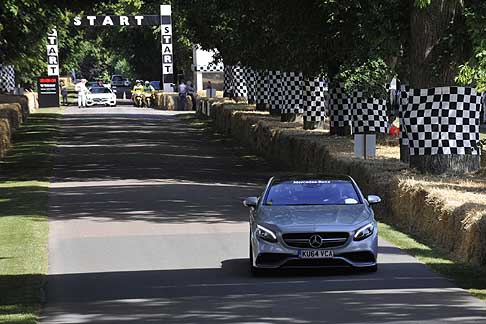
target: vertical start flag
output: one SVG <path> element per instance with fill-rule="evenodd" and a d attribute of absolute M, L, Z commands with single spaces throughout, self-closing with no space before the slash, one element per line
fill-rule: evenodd
<path fill-rule="evenodd" d="M 171 9 L 171 5 L 161 5 L 161 36 L 162 58 L 162 75 L 163 91 L 174 91 L 171 85 L 174 81 L 173 72 L 173 51 L 172 32 Z"/>

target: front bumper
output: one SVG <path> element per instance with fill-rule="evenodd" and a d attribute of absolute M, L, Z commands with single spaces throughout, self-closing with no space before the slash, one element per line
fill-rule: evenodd
<path fill-rule="evenodd" d="M 333 250 L 334 258 L 312 259 L 303 259 L 299 257 L 299 248 L 289 247 L 283 241 L 281 235 L 275 243 L 268 242 L 256 237 L 252 232 L 251 239 L 253 258 L 253 266 L 257 268 L 273 269 L 280 268 L 344 268 L 348 267 L 363 268 L 372 267 L 377 264 L 378 244 L 378 235 L 376 229 L 373 235 L 361 241 L 354 241 L 353 238 L 354 233 L 350 232 L 350 236 L 346 242 L 341 246 L 333 248 L 326 248 L 322 250 Z"/>
<path fill-rule="evenodd" d="M 87 98 L 86 104 L 88 105 L 86 106 L 101 105 L 108 105 L 115 106 L 116 104 L 116 99 L 114 98 Z"/>

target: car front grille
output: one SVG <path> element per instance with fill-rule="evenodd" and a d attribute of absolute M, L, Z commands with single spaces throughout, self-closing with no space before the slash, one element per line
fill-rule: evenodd
<path fill-rule="evenodd" d="M 345 261 L 340 259 L 293 259 L 289 260 L 282 265 L 282 268 L 307 268 L 316 267 L 320 268 L 333 267 L 350 267 L 351 265 Z"/>
<path fill-rule="evenodd" d="M 339 247 L 343 245 L 348 241 L 349 233 L 345 232 L 312 232 L 310 233 L 287 233 L 282 235 L 285 244 L 291 247 L 300 248 L 309 248 L 311 249 L 316 248 L 310 245 L 310 238 L 315 235 L 319 235 L 322 239 L 322 243 L 319 249 L 328 248 L 332 248 Z"/>

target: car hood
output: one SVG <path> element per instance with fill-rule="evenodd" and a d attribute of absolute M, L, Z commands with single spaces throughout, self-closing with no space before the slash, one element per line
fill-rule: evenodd
<path fill-rule="evenodd" d="M 315 226 L 324 225 L 322 226 L 333 225 L 357 225 L 373 218 L 373 214 L 370 208 L 363 204 L 355 205 L 310 206 L 261 206 L 258 213 L 258 221 L 262 223 L 271 224 L 281 227 L 294 226 Z"/>

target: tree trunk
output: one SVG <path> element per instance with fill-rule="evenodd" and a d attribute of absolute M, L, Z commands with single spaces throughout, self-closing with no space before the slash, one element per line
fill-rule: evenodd
<path fill-rule="evenodd" d="M 451 174 L 462 174 L 474 172 L 479 170 L 481 165 L 481 155 L 420 155 L 422 156 L 410 155 L 410 167 L 416 169 L 421 172 L 435 174 L 442 174 L 446 173 Z"/>
<path fill-rule="evenodd" d="M 406 145 L 400 144 L 400 161 L 405 163 L 409 163 L 410 161 L 410 149 L 408 145 Z"/>
<path fill-rule="evenodd" d="M 303 114 L 289 113 L 283 113 L 279 116 L 281 116 L 281 122 L 303 122 Z"/>
<path fill-rule="evenodd" d="M 347 125 L 343 127 L 330 127 L 330 135 L 345 136 L 350 136 L 351 134 L 351 127 L 348 125 Z"/>
<path fill-rule="evenodd" d="M 459 65 L 466 60 L 470 47 L 468 38 L 461 34 L 464 30 L 465 26 L 464 15 L 464 5 L 463 0 L 431 0 L 431 3 L 424 8 L 419 8 L 415 5 L 412 6 L 410 24 L 410 56 L 409 69 L 410 73 L 409 78 L 411 88 L 421 89 L 442 86 L 449 86 L 455 84 L 454 79 Z M 453 35 L 451 39 L 448 35 Z"/>
<path fill-rule="evenodd" d="M 305 121 L 304 119 L 303 124 L 303 129 L 306 130 L 324 129 L 325 122 L 323 121 L 318 121 L 320 122 L 314 121 Z"/>

